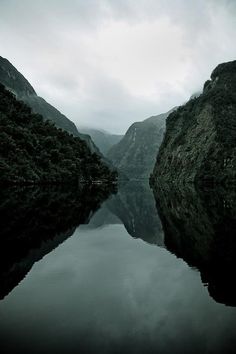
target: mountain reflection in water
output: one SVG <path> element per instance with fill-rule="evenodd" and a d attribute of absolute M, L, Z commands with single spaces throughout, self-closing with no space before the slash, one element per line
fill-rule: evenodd
<path fill-rule="evenodd" d="M 214 189 L 197 190 L 192 187 L 188 186 L 188 188 L 176 189 L 160 189 L 155 192 L 157 207 L 162 223 L 165 235 L 165 244 L 168 249 L 179 257 L 183 258 L 190 266 L 198 268 L 201 273 L 202 282 L 207 285 L 209 293 L 216 301 L 231 306 L 236 306 L 236 292 L 234 284 L 236 265 L 236 191 L 229 188 L 225 189 L 220 188 Z"/>
<path fill-rule="evenodd" d="M 5 353 L 39 354 L 44 353 L 140 353 L 173 353 L 234 353 L 236 349 L 235 329 L 236 323 L 235 294 L 233 287 L 236 251 L 234 241 L 235 211 L 234 192 L 197 191 L 192 189 L 181 191 L 160 189 L 153 194 L 147 183 L 129 182 L 119 187 L 118 192 L 114 194 L 99 187 L 67 190 L 49 189 L 25 189 L 0 192 L 1 231 L 0 294 L 0 320 L 1 346 Z"/>
<path fill-rule="evenodd" d="M 123 224 L 130 235 L 135 238 L 140 238 L 146 242 L 160 246 L 164 246 L 164 237 L 161 222 L 156 209 L 156 205 L 153 193 L 147 181 L 139 182 L 131 181 L 124 184 L 120 185 L 117 193 L 112 195 L 102 206 L 98 212 L 94 216 L 88 226 L 88 227 L 93 228 L 108 224 Z"/>
<path fill-rule="evenodd" d="M 107 188 L 100 186 L 85 186 L 71 188 L 65 187 L 58 188 L 54 186 L 39 188 L 35 187 L 15 188 L 3 188 L 0 192 L 0 228 L 1 232 L 0 263 L 0 299 L 9 293 L 25 276 L 29 271 L 35 262 L 39 260 L 46 254 L 50 252 L 74 233 L 76 227 L 82 223 L 88 223 L 94 212 L 98 209 L 100 205 L 109 195 L 111 191 L 111 187 Z"/>

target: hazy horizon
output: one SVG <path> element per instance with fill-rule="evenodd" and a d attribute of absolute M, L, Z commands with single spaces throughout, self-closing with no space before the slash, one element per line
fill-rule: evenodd
<path fill-rule="evenodd" d="M 0 0 L 1 28 L 0 55 L 6 58 L 25 76 L 35 89 L 37 93 L 62 112 L 79 127 L 92 127 L 123 135 L 132 123 L 167 111 L 173 107 L 184 103 L 194 93 L 202 89 L 204 82 L 209 78 L 212 71 L 219 63 L 236 59 L 236 50 L 234 43 L 236 32 L 236 2 L 231 0 L 145 0 L 85 0 L 71 0 L 70 2 L 62 0 L 35 1 L 25 0 Z"/>

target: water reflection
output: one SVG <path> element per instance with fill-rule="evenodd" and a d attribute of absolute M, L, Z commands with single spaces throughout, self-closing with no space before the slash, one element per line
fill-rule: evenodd
<path fill-rule="evenodd" d="M 50 252 L 74 233 L 75 229 L 79 224 L 88 222 L 93 214 L 104 200 L 110 194 L 110 190 L 101 186 L 89 186 L 69 188 L 59 188 L 50 186 L 42 188 L 0 189 L 0 228 L 1 232 L 0 257 L 0 299 L 7 295 L 25 276 L 29 271 L 35 262 L 39 260 L 46 254 Z"/>
<path fill-rule="evenodd" d="M 26 277 L 0 303 L 0 325 L 1 347 L 5 353 L 39 354 L 44 353 L 116 353 L 208 354 L 234 353 L 236 349 L 235 329 L 236 323 L 236 308 L 222 305 L 219 301 L 233 305 L 235 297 L 228 280 L 233 277 L 234 255 L 233 229 L 235 217 L 234 195 L 216 194 L 212 192 L 181 191 L 158 191 L 154 197 L 147 184 L 129 183 L 120 188 L 117 194 L 112 195 L 97 209 L 102 200 L 108 196 L 108 192 L 96 190 L 81 190 L 65 191 L 51 190 L 12 191 L 8 198 L 1 198 L 1 210 L 2 246 L 1 255 L 6 257 L 1 263 L 2 298 L 28 273 Z M 218 302 L 212 299 L 201 281 L 209 283 L 209 292 Z M 182 258 L 191 265 L 200 268 L 201 274 L 187 265 Z M 171 253 L 162 247 L 165 243 Z M 160 217 L 157 212 L 156 200 Z"/>
<path fill-rule="evenodd" d="M 93 217 L 89 225 L 90 228 L 95 228 L 109 224 L 123 224 L 130 235 L 135 238 L 140 238 L 146 242 L 160 246 L 164 246 L 164 236 L 160 219 L 157 213 L 155 201 L 152 191 L 149 186 L 148 181 L 131 181 L 120 186 L 117 193 L 113 195 L 104 203 L 99 211 Z"/>
<path fill-rule="evenodd" d="M 179 190 L 170 189 L 166 189 L 162 188 L 155 192 L 155 196 L 157 203 L 157 208 L 162 222 L 165 235 L 165 244 L 167 249 L 184 259 L 190 266 L 197 267 L 201 273 L 202 282 L 207 285 L 209 293 L 217 302 L 232 306 L 236 306 L 236 291 L 234 286 L 234 282 L 236 265 L 236 191 L 231 189 L 225 190 L 219 188 L 215 189 L 197 190 L 192 187 Z"/>

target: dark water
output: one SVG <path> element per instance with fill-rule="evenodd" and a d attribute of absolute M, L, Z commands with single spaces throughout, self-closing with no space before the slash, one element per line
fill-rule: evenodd
<path fill-rule="evenodd" d="M 0 217 L 1 236 L 0 259 L 0 339 L 1 353 L 236 353 L 236 294 L 234 288 L 236 265 L 236 241 L 235 237 L 236 215 L 235 193 L 231 191 L 160 190 L 153 193 L 146 183 L 128 183 L 119 189 L 118 193 L 110 195 L 100 187 L 68 190 L 44 189 L 2 190 L 0 197 Z"/>

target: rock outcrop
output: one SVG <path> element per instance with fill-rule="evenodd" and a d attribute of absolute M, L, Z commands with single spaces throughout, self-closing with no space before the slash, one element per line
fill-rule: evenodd
<path fill-rule="evenodd" d="M 236 60 L 228 63 L 220 64 L 213 72 L 210 79 L 205 83 L 203 92 L 199 97 L 192 99 L 183 106 L 179 107 L 176 111 L 169 115 L 167 119 L 165 136 L 159 150 L 155 166 L 151 178 L 151 184 L 165 183 L 184 184 L 190 182 L 201 184 L 209 183 L 213 184 L 217 183 L 221 183 L 225 184 L 235 182 L 236 178 Z"/>

